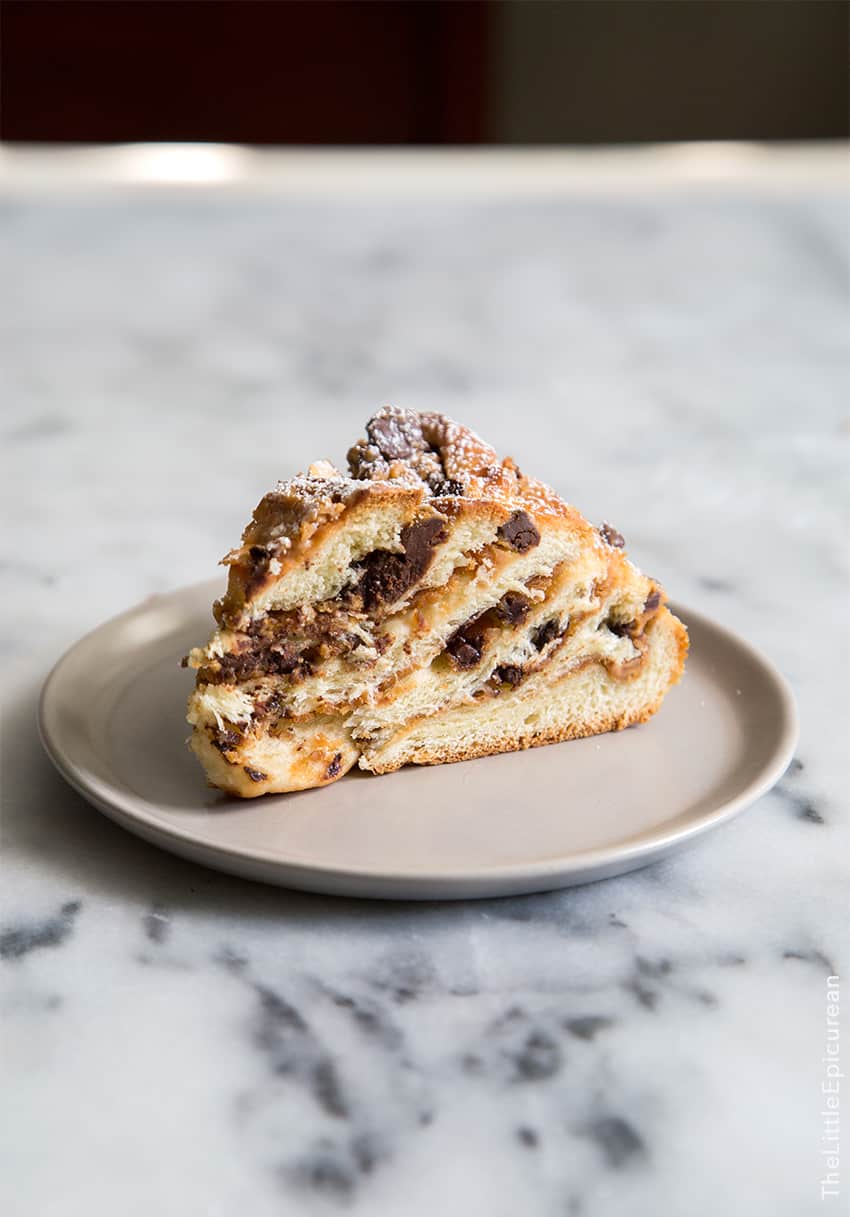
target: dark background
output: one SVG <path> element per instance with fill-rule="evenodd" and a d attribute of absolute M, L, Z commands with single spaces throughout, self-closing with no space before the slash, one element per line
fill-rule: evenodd
<path fill-rule="evenodd" d="M 0 6 L 0 136 L 7 141 L 203 140 L 282 144 L 600 143 L 681 139 L 798 139 L 848 136 L 848 4 L 839 0 L 4 0 Z"/>

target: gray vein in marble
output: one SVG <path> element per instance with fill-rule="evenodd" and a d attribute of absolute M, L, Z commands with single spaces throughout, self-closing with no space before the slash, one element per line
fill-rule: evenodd
<path fill-rule="evenodd" d="M 0 960 L 18 960 L 36 950 L 61 946 L 69 937 L 73 931 L 75 919 L 81 907 L 81 901 L 72 901 L 62 905 L 57 914 L 35 922 L 28 921 L 0 930 Z"/>
<path fill-rule="evenodd" d="M 166 941 L 170 933 L 171 928 L 169 918 L 162 909 L 155 907 L 149 912 L 145 914 L 142 920 L 144 934 L 150 942 L 160 945 Z"/>

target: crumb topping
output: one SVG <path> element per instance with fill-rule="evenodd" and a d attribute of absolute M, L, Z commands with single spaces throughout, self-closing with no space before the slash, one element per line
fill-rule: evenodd
<path fill-rule="evenodd" d="M 399 481 L 423 487 L 433 497 L 489 498 L 523 507 L 533 514 L 564 516 L 570 512 L 565 503 L 546 485 L 522 474 L 511 457 L 500 460 L 496 452 L 472 430 L 436 412 L 417 412 L 385 406 L 368 421 L 366 438 L 359 440 L 348 452 L 348 464 L 353 477 L 370 481 Z"/>

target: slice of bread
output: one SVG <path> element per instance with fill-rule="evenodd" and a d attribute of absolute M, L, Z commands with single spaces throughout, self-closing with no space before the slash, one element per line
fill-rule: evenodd
<path fill-rule="evenodd" d="M 440 415 L 386 408 L 374 416 L 348 456 L 350 477 L 323 461 L 264 496 L 237 547 L 223 559 L 230 571 L 226 593 L 213 607 L 218 627 L 207 645 L 193 650 L 187 661 L 198 673 L 187 716 L 194 729 L 191 744 L 213 785 L 241 797 L 326 785 L 355 766 L 382 774 L 408 763 L 433 764 L 546 744 L 625 727 L 649 719 L 682 672 L 688 644 L 685 628 L 666 608 L 663 590 L 628 561 L 620 534 L 605 524 L 598 530 L 542 483 L 523 474 L 510 458 L 502 460 L 470 430 Z"/>

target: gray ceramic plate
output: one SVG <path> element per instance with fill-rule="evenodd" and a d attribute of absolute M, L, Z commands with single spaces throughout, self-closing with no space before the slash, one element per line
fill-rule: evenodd
<path fill-rule="evenodd" d="M 153 598 L 87 635 L 62 658 L 44 686 L 39 723 L 48 754 L 68 781 L 107 816 L 147 840 L 203 864 L 272 883 L 334 894 L 389 898 L 468 898 L 536 891 L 595 880 L 647 864 L 733 816 L 768 789 L 786 769 L 798 734 L 794 702 L 786 682 L 765 658 L 738 637 L 689 609 L 675 609 L 689 627 L 692 646 L 686 674 L 652 722 L 624 732 L 446 766 L 406 769 L 382 778 L 354 773 L 323 789 L 246 801 L 228 799 L 207 788 L 199 766 L 186 747 L 185 703 L 193 675 L 179 667 L 179 658 L 209 632 L 211 602 L 221 589 L 218 581 Z"/>

